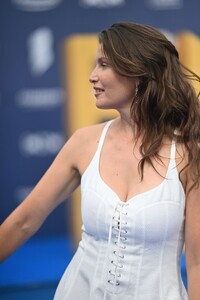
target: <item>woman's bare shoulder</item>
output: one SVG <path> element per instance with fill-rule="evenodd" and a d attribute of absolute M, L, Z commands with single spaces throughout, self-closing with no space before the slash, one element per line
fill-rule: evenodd
<path fill-rule="evenodd" d="M 93 138 L 93 137 L 98 135 L 98 133 L 100 134 L 102 130 L 105 125 L 105 123 L 98 123 L 100 124 L 89 125 L 91 126 L 82 127 L 76 130 L 73 134 L 74 138 L 77 138 L 83 140 L 81 139 L 85 140 L 83 139 Z"/>
<path fill-rule="evenodd" d="M 70 139 L 72 144 L 73 144 L 74 153 L 76 158 L 76 166 L 79 171 L 80 174 L 82 175 L 92 159 L 97 149 L 100 137 L 103 129 L 105 125 L 105 123 L 100 123 L 93 125 L 89 126 L 78 129 L 74 132 Z"/>

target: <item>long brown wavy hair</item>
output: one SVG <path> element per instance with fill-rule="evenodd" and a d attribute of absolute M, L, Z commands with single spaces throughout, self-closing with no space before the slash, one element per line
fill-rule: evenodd
<path fill-rule="evenodd" d="M 150 163 L 153 167 L 152 158 L 156 157 L 160 159 L 158 153 L 162 143 L 164 135 L 173 138 L 175 131 L 178 132 L 177 138 L 185 145 L 188 156 L 188 164 L 184 167 L 189 170 L 192 177 L 193 183 L 189 190 L 194 187 L 198 187 L 200 182 L 200 106 L 199 97 L 191 84 L 191 80 L 196 80 L 200 83 L 200 77 L 184 66 L 179 60 L 179 55 L 174 45 L 158 30 L 150 26 L 126 22 L 114 23 L 110 28 L 102 31 L 99 35 L 99 41 L 108 60 L 115 72 L 123 76 L 134 78 L 138 78 L 140 83 L 138 87 L 137 99 L 133 99 L 130 112 L 131 119 L 137 124 L 138 136 L 142 136 L 142 143 L 140 149 L 142 156 L 139 166 L 142 180 L 145 161 Z"/>

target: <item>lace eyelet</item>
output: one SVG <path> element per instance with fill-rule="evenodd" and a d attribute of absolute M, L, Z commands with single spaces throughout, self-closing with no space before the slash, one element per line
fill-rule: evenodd
<path fill-rule="evenodd" d="M 108 283 L 116 286 L 119 286 L 121 284 L 117 281 L 115 282 L 111 280 L 108 280 Z"/>

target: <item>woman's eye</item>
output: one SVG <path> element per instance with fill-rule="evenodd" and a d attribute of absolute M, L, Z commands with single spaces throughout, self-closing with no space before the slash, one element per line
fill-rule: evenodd
<path fill-rule="evenodd" d="M 102 68 L 103 67 L 106 67 L 108 65 L 105 63 L 101 63 Z"/>
<path fill-rule="evenodd" d="M 105 61 L 102 61 L 101 64 L 102 67 L 109 67 L 109 62 Z"/>
<path fill-rule="evenodd" d="M 97 63 L 99 66 L 100 67 L 104 68 L 109 66 L 109 65 L 108 61 L 103 59 L 99 59 L 97 62 Z"/>

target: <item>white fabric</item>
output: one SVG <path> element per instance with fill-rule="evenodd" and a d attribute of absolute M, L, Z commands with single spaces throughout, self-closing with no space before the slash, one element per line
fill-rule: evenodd
<path fill-rule="evenodd" d="M 101 149 L 108 129 L 111 122 L 108 122 L 104 128 L 97 150 L 91 162 L 82 177 L 81 185 L 83 230 L 82 239 L 74 256 L 63 276 L 57 289 L 54 300 L 187 300 L 188 296 L 181 280 L 180 261 L 184 240 L 184 223 L 185 193 L 179 180 L 175 160 L 176 144 L 172 142 L 170 162 L 166 177 L 160 185 L 148 191 L 133 197 L 126 202 L 122 202 L 116 194 L 102 179 L 99 173 L 99 162 Z"/>

